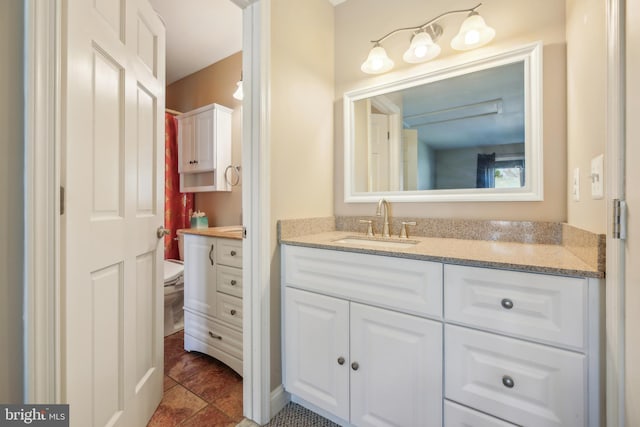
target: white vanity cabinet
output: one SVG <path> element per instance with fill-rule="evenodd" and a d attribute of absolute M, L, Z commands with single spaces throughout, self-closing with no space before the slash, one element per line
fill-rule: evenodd
<path fill-rule="evenodd" d="M 442 425 L 442 324 L 425 317 L 440 318 L 441 306 L 430 302 L 441 300 L 441 265 L 418 261 L 402 260 L 401 266 L 395 266 L 387 258 L 368 255 L 339 253 L 315 249 L 285 246 L 284 250 L 284 386 L 295 398 L 336 417 L 339 421 L 361 426 L 421 426 Z M 409 314 L 398 308 L 404 300 L 419 299 L 411 308 L 419 314 Z M 409 295 L 422 295 L 416 299 Z"/>
<path fill-rule="evenodd" d="M 603 284 L 602 280 L 455 265 L 284 244 L 282 248 L 284 386 L 294 400 L 344 425 L 481 427 L 532 426 L 600 426 L 604 420 L 603 371 L 601 355 Z"/>
<path fill-rule="evenodd" d="M 185 271 L 184 300 L 185 321 L 184 332 L 184 344 L 187 351 L 195 350 L 209 355 L 223 362 L 242 376 L 242 241 L 230 239 L 189 234 L 184 234 Z"/>
<path fill-rule="evenodd" d="M 233 110 L 217 104 L 211 104 L 177 116 L 178 126 L 178 168 L 180 175 L 180 192 L 205 191 L 231 191 L 224 177 L 227 166 L 231 165 L 231 127 Z"/>

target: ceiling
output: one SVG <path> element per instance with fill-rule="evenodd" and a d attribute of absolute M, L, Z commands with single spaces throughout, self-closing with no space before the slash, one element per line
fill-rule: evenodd
<path fill-rule="evenodd" d="M 150 0 L 151 4 L 166 24 L 166 66 L 167 70 L 166 79 L 167 85 L 206 67 L 242 50 L 242 10 L 230 0 Z"/>

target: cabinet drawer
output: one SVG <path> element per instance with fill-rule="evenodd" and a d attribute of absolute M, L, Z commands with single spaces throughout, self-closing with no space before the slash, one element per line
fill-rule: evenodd
<path fill-rule="evenodd" d="M 451 265 L 444 266 L 445 319 L 475 327 L 554 344 L 579 350 L 585 349 L 586 300 L 587 294 L 586 280 L 582 279 Z"/>
<path fill-rule="evenodd" d="M 224 239 L 217 239 L 218 244 L 216 250 L 216 260 L 218 264 L 241 268 L 242 268 L 242 240 Z"/>
<path fill-rule="evenodd" d="M 452 400 L 514 423 L 522 425 L 549 426 L 585 426 L 587 389 L 586 374 L 586 359 L 584 355 L 456 326 L 445 325 L 445 397 Z"/>
<path fill-rule="evenodd" d="M 184 316 L 185 330 L 185 334 L 189 334 L 211 346 L 221 350 L 239 359 L 243 358 L 242 351 L 243 333 L 221 323 L 190 312 L 185 310 Z"/>
<path fill-rule="evenodd" d="M 242 329 L 242 299 L 221 293 L 218 293 L 217 302 L 217 317 L 221 320 L 225 321 Z"/>
<path fill-rule="evenodd" d="M 442 318 L 442 265 L 438 263 L 383 256 L 283 245 L 283 283 L 287 286 L 310 290 L 355 301 L 426 317 Z"/>
<path fill-rule="evenodd" d="M 447 400 L 445 400 L 444 407 L 444 427 L 514 427 L 515 425 L 460 405 Z"/>
<path fill-rule="evenodd" d="M 216 280 L 217 291 L 242 298 L 242 270 L 234 267 L 230 267 L 222 265 L 217 265 Z"/>

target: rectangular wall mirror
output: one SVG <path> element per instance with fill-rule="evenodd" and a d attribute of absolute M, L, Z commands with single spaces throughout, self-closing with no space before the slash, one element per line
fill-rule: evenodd
<path fill-rule="evenodd" d="M 381 197 L 400 202 L 449 201 L 529 201 L 542 200 L 542 43 L 536 43 L 463 63 L 455 58 L 442 61 L 444 66 L 427 73 L 345 93 L 344 98 L 345 124 L 345 202 L 374 202 Z"/>

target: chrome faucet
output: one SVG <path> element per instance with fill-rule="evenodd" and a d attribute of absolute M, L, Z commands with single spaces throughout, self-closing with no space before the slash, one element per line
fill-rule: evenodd
<path fill-rule="evenodd" d="M 382 238 L 390 237 L 389 224 L 389 211 L 390 207 L 389 202 L 383 198 L 379 201 L 376 212 L 376 216 L 381 216 L 382 212 L 382 207 L 384 204 L 384 215 L 383 219 Z"/>

